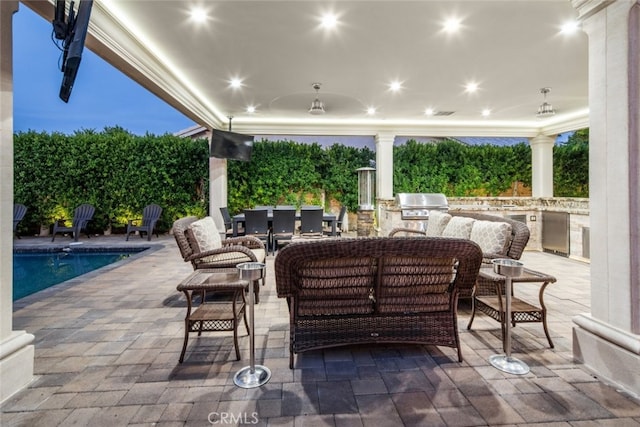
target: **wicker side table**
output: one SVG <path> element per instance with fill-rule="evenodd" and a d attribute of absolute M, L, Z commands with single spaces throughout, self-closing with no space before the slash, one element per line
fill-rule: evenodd
<path fill-rule="evenodd" d="M 547 328 L 547 311 L 544 301 L 544 291 L 549 284 L 556 282 L 556 278 L 550 275 L 540 272 L 524 268 L 521 275 L 511 279 L 514 289 L 517 283 L 540 283 L 539 296 L 539 306 L 532 305 L 514 296 L 512 299 L 511 314 L 511 323 L 514 327 L 517 323 L 541 322 L 549 344 L 550 348 L 555 348 Z M 505 340 L 505 308 L 504 293 L 505 277 L 494 272 L 492 268 L 480 268 L 479 276 L 488 281 L 492 282 L 495 286 L 496 291 L 494 295 L 474 296 L 472 314 L 466 329 L 471 329 L 472 324 L 477 310 L 478 310 L 490 316 L 501 324 L 503 345 Z"/>
<path fill-rule="evenodd" d="M 184 342 L 179 362 L 183 362 L 190 332 L 197 332 L 199 337 L 203 332 L 216 331 L 233 331 L 235 352 L 237 360 L 240 360 L 240 353 L 238 345 L 238 335 L 237 331 L 240 318 L 244 318 L 245 328 L 249 331 L 246 315 L 246 309 L 245 291 L 249 285 L 248 281 L 240 279 L 237 271 L 231 272 L 220 272 L 220 269 L 197 269 L 177 286 L 177 290 L 185 294 L 187 302 L 187 313 L 185 319 L 185 333 Z M 217 301 L 207 301 L 207 296 L 215 293 L 227 298 Z M 200 295 L 200 305 L 193 311 L 193 299 L 194 295 Z"/>

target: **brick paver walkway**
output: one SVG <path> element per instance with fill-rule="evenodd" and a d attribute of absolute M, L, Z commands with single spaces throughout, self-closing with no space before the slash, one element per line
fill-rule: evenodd
<path fill-rule="evenodd" d="M 233 384 L 233 374 L 248 363 L 249 340 L 242 325 L 240 329 L 243 360 L 236 362 L 231 332 L 205 333 L 201 338 L 191 337 L 183 365 L 178 363 L 183 338 L 184 298 L 176 289 L 177 283 L 191 272 L 191 266 L 183 262 L 171 235 L 152 240 L 155 251 L 20 300 L 15 304 L 14 329 L 24 329 L 36 336 L 35 382 L 1 405 L 1 426 L 133 426 L 137 425 L 180 426 L 235 425 L 279 426 L 462 426 L 505 425 L 590 426 L 640 426 L 640 402 L 604 384 L 572 359 L 571 316 L 589 310 L 589 265 L 543 253 L 526 252 L 523 259 L 527 267 L 555 275 L 559 281 L 548 288 L 546 296 L 549 312 L 549 327 L 556 349 L 549 349 L 540 324 L 519 324 L 513 331 L 513 354 L 531 366 L 531 372 L 524 376 L 508 375 L 490 366 L 488 356 L 501 351 L 500 330 L 497 322 L 479 313 L 472 331 L 466 330 L 470 306 L 462 304 L 459 319 L 464 363 L 458 363 L 454 349 L 415 345 L 399 346 L 390 345 L 345 347 L 296 355 L 296 369 L 288 369 L 288 314 L 286 302 L 276 297 L 273 270 L 273 257 L 269 256 L 267 286 L 261 289 L 261 302 L 256 307 L 256 361 L 272 369 L 272 379 L 259 389 L 240 389 Z M 124 245 L 123 235 L 81 240 L 88 245 Z M 537 302 L 537 286 L 517 288 L 521 297 Z M 21 245 L 47 244 L 48 239 L 24 238 L 15 242 Z M 147 244 L 146 240 L 132 238 L 128 244 Z M 65 245 L 62 237 L 55 244 Z"/>

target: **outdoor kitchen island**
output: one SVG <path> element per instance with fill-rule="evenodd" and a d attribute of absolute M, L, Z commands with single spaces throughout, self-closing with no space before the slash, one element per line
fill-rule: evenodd
<path fill-rule="evenodd" d="M 449 213 L 454 214 L 458 212 L 473 212 L 509 218 L 525 223 L 530 231 L 530 237 L 525 250 L 543 251 L 553 253 L 585 262 L 589 262 L 589 240 L 590 218 L 589 199 L 579 198 L 566 198 L 510 197 L 446 197 Z M 413 228 L 426 226 L 427 217 L 419 222 L 415 219 L 407 220 L 403 218 L 403 209 L 396 198 L 392 200 L 378 200 L 376 213 L 377 217 L 377 236 L 387 236 L 395 228 Z M 554 237 L 560 236 L 564 243 L 565 248 L 559 251 L 549 250 L 550 245 L 545 241 L 544 228 L 547 216 L 559 217 L 563 219 L 562 233 L 556 233 Z M 555 249 L 554 244 L 550 247 Z"/>

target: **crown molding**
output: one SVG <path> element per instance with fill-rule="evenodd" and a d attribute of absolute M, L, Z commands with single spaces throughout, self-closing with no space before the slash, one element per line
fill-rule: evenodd
<path fill-rule="evenodd" d="M 604 9 L 610 5 L 616 2 L 616 0 L 571 0 L 572 5 L 578 13 L 578 20 L 584 20 Z"/>
<path fill-rule="evenodd" d="M 279 121 L 241 120 L 237 118 L 234 122 L 234 130 L 245 133 L 256 134 L 324 135 L 369 136 L 381 133 L 392 134 L 398 136 L 414 136 L 418 135 L 436 137 L 460 136 L 483 137 L 534 137 L 540 134 L 551 135 L 588 127 L 588 110 L 584 110 L 572 115 L 565 115 L 542 121 L 536 119 L 524 122 L 480 121 L 461 122 L 455 121 L 432 121 L 428 120 L 418 121 L 342 121 L 334 120 L 296 121 L 283 119 Z"/>

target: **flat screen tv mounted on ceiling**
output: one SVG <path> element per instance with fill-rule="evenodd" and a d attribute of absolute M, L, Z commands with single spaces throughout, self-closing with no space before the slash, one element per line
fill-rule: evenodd
<path fill-rule="evenodd" d="M 63 77 L 60 89 L 59 96 L 64 102 L 68 102 L 77 74 L 81 59 L 87 33 L 93 0 L 79 0 L 77 14 L 74 8 L 74 1 L 70 2 L 68 17 L 65 20 L 65 0 L 56 0 L 54 20 L 52 20 L 54 36 L 57 40 L 62 40 L 61 46 L 59 46 L 62 51 L 62 57 L 60 68 L 63 73 Z"/>
<path fill-rule="evenodd" d="M 254 136 L 241 134 L 228 131 L 223 131 L 214 129 L 212 132 L 210 147 L 210 156 L 225 159 L 231 159 L 245 161 L 250 161 L 254 140 Z"/>

